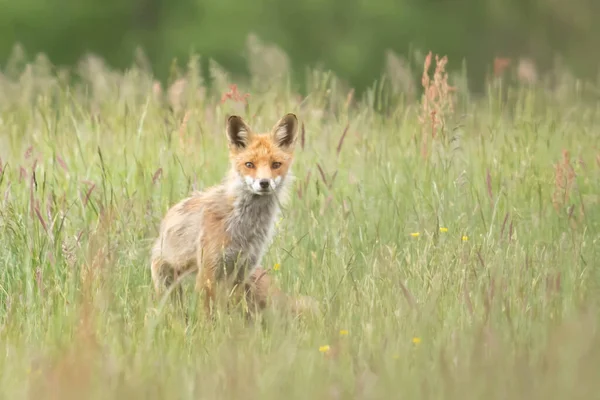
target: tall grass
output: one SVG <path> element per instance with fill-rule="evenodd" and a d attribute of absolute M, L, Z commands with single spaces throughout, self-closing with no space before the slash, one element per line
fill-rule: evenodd
<path fill-rule="evenodd" d="M 229 75 L 212 62 L 213 89 L 198 79 L 198 62 L 194 58 L 169 89 L 163 89 L 142 66 L 122 73 L 108 69 L 99 59 L 87 58 L 75 72 L 76 82 L 42 58 L 6 73 L 0 80 L 0 387 L 1 398 L 261 398 L 354 398 L 543 399 L 594 398 L 600 389 L 599 279 L 600 131 L 597 88 L 556 75 L 553 80 L 526 86 L 491 77 L 486 97 L 474 98 L 460 84 L 462 76 L 448 77 L 443 68 L 449 60 L 429 57 L 427 63 L 438 66 L 432 74 L 425 68 L 423 97 L 406 98 L 388 74 L 360 99 L 332 74 L 312 70 L 307 77 L 312 92 L 302 99 L 293 92 L 285 74 L 233 86 Z M 297 112 L 303 126 L 294 169 L 297 180 L 274 242 L 263 261 L 279 286 L 292 295 L 308 295 L 319 301 L 321 313 L 295 318 L 271 311 L 252 324 L 236 313 L 221 314 L 209 325 L 199 314 L 193 284 L 186 284 L 186 305 L 192 316 L 187 326 L 170 305 L 153 296 L 149 267 L 149 248 L 166 208 L 190 192 L 219 182 L 228 167 L 224 123 L 227 113 L 239 113 L 258 129 L 267 129 L 285 112 Z"/>

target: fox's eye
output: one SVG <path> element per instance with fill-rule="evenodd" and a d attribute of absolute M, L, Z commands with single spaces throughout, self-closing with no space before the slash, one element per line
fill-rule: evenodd
<path fill-rule="evenodd" d="M 281 163 L 279 162 L 273 162 L 272 164 L 272 168 L 274 169 L 278 169 L 281 165 Z"/>
<path fill-rule="evenodd" d="M 254 168 L 254 164 L 251 162 L 247 162 L 246 161 L 245 166 L 250 169 Z"/>

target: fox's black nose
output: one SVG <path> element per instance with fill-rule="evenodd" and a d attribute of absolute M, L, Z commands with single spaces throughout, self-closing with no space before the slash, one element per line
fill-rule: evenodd
<path fill-rule="evenodd" d="M 270 184 L 268 179 L 264 179 L 260 180 L 260 186 L 262 189 L 266 189 L 269 188 Z"/>

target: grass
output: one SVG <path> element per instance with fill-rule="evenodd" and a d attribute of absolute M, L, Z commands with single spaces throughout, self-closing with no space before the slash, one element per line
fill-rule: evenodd
<path fill-rule="evenodd" d="M 1 398 L 242 398 L 246 399 L 317 398 L 351 398 L 544 399 L 591 398 L 600 388 L 596 373 L 600 364 L 599 301 L 600 196 L 599 101 L 594 87 L 566 80 L 526 87 L 493 78 L 485 96 L 472 96 L 461 87 L 449 91 L 443 65 L 426 84 L 426 97 L 411 101 L 389 90 L 389 80 L 378 83 L 360 100 L 331 74 L 314 71 L 310 76 L 311 93 L 300 99 L 285 82 L 259 82 L 231 92 L 229 76 L 213 63 L 214 91 L 198 80 L 194 61 L 180 78 L 181 90 L 163 91 L 146 71 L 136 67 L 124 73 L 111 71 L 96 59 L 88 59 L 77 72 L 78 83 L 72 83 L 42 59 L 0 80 L 0 366 Z M 193 284 L 186 285 L 186 305 L 193 315 L 187 327 L 170 306 L 153 298 L 149 266 L 149 248 L 166 208 L 190 192 L 218 182 L 228 168 L 224 126 L 226 113 L 239 113 L 258 129 L 268 129 L 284 112 L 297 112 L 303 126 L 294 169 L 297 180 L 274 242 L 263 261 L 278 284 L 289 294 L 313 296 L 320 304 L 321 314 L 298 318 L 267 312 L 259 323 L 247 324 L 239 314 L 220 314 L 213 324 L 206 324 L 197 312 Z"/>

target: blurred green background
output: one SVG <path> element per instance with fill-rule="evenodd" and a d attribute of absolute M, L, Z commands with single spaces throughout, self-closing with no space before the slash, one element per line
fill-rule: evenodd
<path fill-rule="evenodd" d="M 4 67 L 16 42 L 22 44 L 29 56 L 43 51 L 55 65 L 74 65 L 87 51 L 102 56 L 112 67 L 123 68 L 131 65 L 136 47 L 141 46 L 151 63 L 154 74 L 163 81 L 167 79 L 174 58 L 184 65 L 191 51 L 199 53 L 205 64 L 209 56 L 238 77 L 248 73 L 244 52 L 248 33 L 254 33 L 262 40 L 280 47 L 287 53 L 296 79 L 303 80 L 305 67 L 318 65 L 333 71 L 360 91 L 380 76 L 384 68 L 386 49 L 409 57 L 413 48 L 449 56 L 449 69 L 460 68 L 466 59 L 470 86 L 474 90 L 480 89 L 493 64 L 494 57 L 527 57 L 535 60 L 539 70 L 551 68 L 556 56 L 560 56 L 576 76 L 597 78 L 600 56 L 600 29 L 597 21 L 600 16 L 600 0 L 274 0 L 52 0 L 0 0 L 0 61 Z"/>

